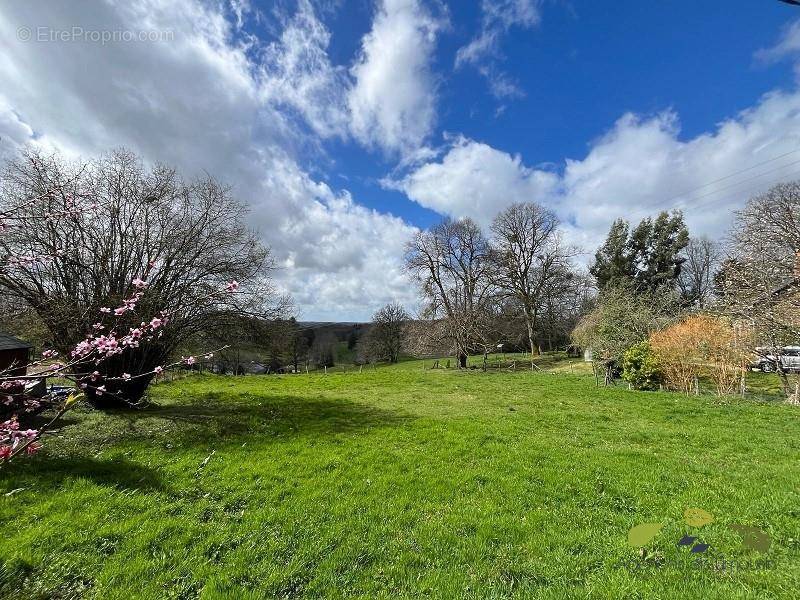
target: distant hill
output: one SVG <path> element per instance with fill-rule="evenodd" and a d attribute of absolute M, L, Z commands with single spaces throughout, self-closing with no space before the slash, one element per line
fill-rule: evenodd
<path fill-rule="evenodd" d="M 308 321 L 306 322 L 298 322 L 298 326 L 302 329 L 307 330 L 312 330 L 317 334 L 321 332 L 329 332 L 335 335 L 339 339 L 345 339 L 353 330 L 358 334 L 371 325 L 369 323 L 349 322 L 318 322 Z"/>

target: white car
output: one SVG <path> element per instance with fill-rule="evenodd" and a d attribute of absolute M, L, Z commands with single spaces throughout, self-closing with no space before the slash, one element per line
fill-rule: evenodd
<path fill-rule="evenodd" d="M 800 346 L 785 346 L 787 347 L 772 348 L 762 347 L 756 348 L 759 358 L 754 366 L 765 373 L 777 371 L 778 360 L 785 372 L 800 372 Z"/>

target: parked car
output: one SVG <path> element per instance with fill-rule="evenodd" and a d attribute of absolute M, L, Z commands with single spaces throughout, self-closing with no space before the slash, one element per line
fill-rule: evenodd
<path fill-rule="evenodd" d="M 800 372 L 800 346 L 787 346 L 775 349 L 764 347 L 756 348 L 759 357 L 753 367 L 766 373 L 777 371 L 778 360 L 785 372 Z"/>

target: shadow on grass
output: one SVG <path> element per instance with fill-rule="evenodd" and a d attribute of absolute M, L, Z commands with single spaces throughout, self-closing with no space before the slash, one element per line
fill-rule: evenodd
<path fill-rule="evenodd" d="M 135 489 L 146 491 L 157 491 L 167 489 L 157 471 L 121 457 L 101 460 L 88 457 L 76 457 L 72 458 L 37 455 L 36 457 L 16 461 L 0 469 L 0 484 L 8 487 L 25 488 L 28 481 L 40 491 L 43 486 L 52 487 L 60 486 L 64 480 L 84 478 L 102 486 L 113 487 L 123 490 Z"/>
<path fill-rule="evenodd" d="M 348 400 L 324 398 L 313 399 L 292 396 L 244 397 L 232 396 L 228 393 L 209 392 L 189 402 L 172 404 L 154 405 L 134 413 L 119 414 L 127 423 L 127 434 L 118 439 L 142 438 L 151 429 L 163 429 L 164 421 L 170 422 L 170 437 L 178 443 L 207 445 L 212 441 L 239 441 L 256 436 L 266 439 L 332 435 L 400 425 L 412 419 L 410 415 Z"/>

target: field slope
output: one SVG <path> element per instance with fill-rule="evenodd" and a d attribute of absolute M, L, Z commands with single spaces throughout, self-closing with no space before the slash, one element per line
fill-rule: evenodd
<path fill-rule="evenodd" d="M 155 387 L 152 396 L 156 405 L 142 413 L 103 415 L 76 410 L 39 456 L 0 471 L 0 598 L 272 598 L 276 597 L 595 598 L 794 598 L 800 581 L 800 410 L 776 404 L 595 388 L 592 377 L 560 373 L 425 371 L 419 362 L 360 373 L 240 378 L 206 375 Z M 772 539 L 767 554 L 745 548 L 731 524 L 759 527 Z M 641 523 L 662 523 L 661 532 L 641 550 L 627 544 L 628 529 Z M 687 533 L 710 545 L 703 566 L 677 541 Z M 683 523 L 686 508 L 701 508 L 714 514 L 715 522 L 699 528 Z"/>

